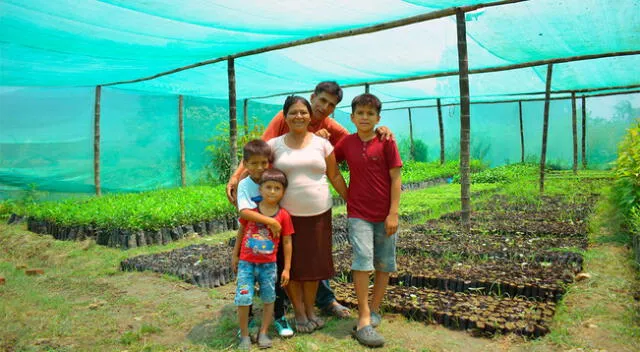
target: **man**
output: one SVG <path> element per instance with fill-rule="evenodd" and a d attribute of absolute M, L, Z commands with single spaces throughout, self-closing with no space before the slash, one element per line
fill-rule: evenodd
<path fill-rule="evenodd" d="M 317 135 L 330 141 L 333 146 L 344 137 L 351 134 L 334 119 L 328 118 L 334 111 L 338 103 L 342 100 L 343 92 L 339 85 L 333 81 L 323 81 L 318 84 L 310 98 L 312 109 L 312 115 L 308 130 Z M 350 317 L 350 310 L 336 301 L 335 296 L 329 285 L 328 280 L 323 280 L 319 286 L 316 299 L 316 306 L 326 313 L 341 318 Z M 261 138 L 265 141 L 286 134 L 289 130 L 281 110 L 272 120 L 265 130 Z M 236 203 L 238 182 L 247 175 L 246 170 L 241 163 L 229 179 L 226 189 L 227 197 L 232 204 Z M 376 131 L 380 138 L 392 139 L 393 135 L 387 127 L 381 126 Z"/>

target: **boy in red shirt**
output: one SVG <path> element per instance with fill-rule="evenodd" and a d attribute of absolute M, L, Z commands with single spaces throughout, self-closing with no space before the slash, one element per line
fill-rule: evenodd
<path fill-rule="evenodd" d="M 280 170 L 274 168 L 265 170 L 260 177 L 259 188 L 262 199 L 254 210 L 261 214 L 275 219 L 281 226 L 280 236 L 274 236 L 269 227 L 261 223 L 241 218 L 238 232 L 233 252 L 232 266 L 237 272 L 237 283 L 235 303 L 238 308 L 238 317 L 240 328 L 240 349 L 248 350 L 251 345 L 248 328 L 249 308 L 252 302 L 256 280 L 260 287 L 260 295 L 263 302 L 263 310 L 262 321 L 257 341 L 260 348 L 269 348 L 273 344 L 267 333 L 274 312 L 275 290 L 277 270 L 276 262 L 278 246 L 281 237 L 284 256 L 284 265 L 281 276 L 281 286 L 286 286 L 289 281 L 292 249 L 291 236 L 294 231 L 289 213 L 279 206 L 287 185 L 286 175 Z"/>
<path fill-rule="evenodd" d="M 357 133 L 349 135 L 340 140 L 334 150 L 337 161 L 346 160 L 350 171 L 347 205 L 349 236 L 353 248 L 352 265 L 354 285 L 358 301 L 359 317 L 353 335 L 361 344 L 371 347 L 378 347 L 384 345 L 384 338 L 373 329 L 381 323 L 380 305 L 386 290 L 390 273 L 396 271 L 395 251 L 398 223 L 398 211 L 401 188 L 401 170 L 402 162 L 395 141 L 376 138 L 375 126 L 380 121 L 381 101 L 372 94 L 366 93 L 353 98 L 351 120 L 357 128 Z M 375 269 L 375 278 L 371 306 L 368 301 L 369 273 Z"/>

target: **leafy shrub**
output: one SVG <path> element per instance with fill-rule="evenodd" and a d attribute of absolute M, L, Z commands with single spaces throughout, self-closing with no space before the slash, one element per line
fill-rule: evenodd
<path fill-rule="evenodd" d="M 211 155 L 211 163 L 207 166 L 208 170 L 207 177 L 212 183 L 222 183 L 226 184 L 231 174 L 234 170 L 231 169 L 231 160 L 229 150 L 230 143 L 229 130 L 229 124 L 227 120 L 217 125 L 215 136 L 210 139 L 211 144 L 205 148 Z M 237 159 L 239 163 L 242 159 L 242 149 L 246 143 L 254 139 L 259 139 L 264 131 L 264 126 L 258 123 L 255 117 L 251 124 L 252 128 L 245 134 L 239 131 L 243 128 L 239 126 L 237 137 Z"/>
<path fill-rule="evenodd" d="M 627 134 L 622 141 L 619 146 L 615 169 L 615 174 L 616 178 L 613 189 L 613 200 L 628 224 L 632 227 L 640 222 L 639 218 L 640 216 L 640 119 L 637 119 L 635 123 L 630 127 Z"/>

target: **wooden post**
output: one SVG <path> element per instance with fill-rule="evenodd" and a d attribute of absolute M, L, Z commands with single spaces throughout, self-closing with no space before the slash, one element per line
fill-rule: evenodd
<path fill-rule="evenodd" d="M 178 112 L 179 132 L 180 154 L 180 160 L 181 182 L 181 187 L 186 187 L 186 169 L 185 146 L 184 125 L 183 110 L 184 104 L 184 100 L 183 95 L 179 95 L 178 100 Z"/>
<path fill-rule="evenodd" d="M 230 170 L 234 170 L 238 166 L 237 149 L 237 130 L 236 107 L 236 89 L 235 74 L 234 59 L 232 58 L 227 61 L 228 63 L 229 108 L 229 114 L 230 156 Z"/>
<path fill-rule="evenodd" d="M 457 36 L 458 60 L 459 68 L 460 104 L 460 162 L 461 204 L 461 224 L 463 229 L 469 232 L 470 226 L 470 215 L 471 211 L 470 192 L 470 166 L 469 162 L 470 156 L 470 108 L 469 85 L 469 76 L 467 46 L 466 33 L 465 13 L 462 9 L 458 8 L 456 10 Z"/>
<path fill-rule="evenodd" d="M 95 91 L 94 114 L 94 179 L 95 191 L 97 196 L 101 196 L 100 166 L 100 129 L 101 99 L 101 86 L 97 85 Z"/>
<path fill-rule="evenodd" d="M 442 113 L 441 99 L 437 97 L 437 106 L 438 122 L 439 126 L 440 146 L 440 163 L 442 166 L 445 162 L 445 142 L 444 131 Z"/>
<path fill-rule="evenodd" d="M 581 147 L 582 153 L 582 163 L 583 169 L 587 169 L 586 147 L 586 98 L 584 94 L 582 97 L 582 143 Z"/>
<path fill-rule="evenodd" d="M 410 139 L 410 156 L 411 160 L 416 160 L 414 143 L 413 136 L 412 119 L 412 115 L 411 108 L 408 108 L 409 125 Z"/>
<path fill-rule="evenodd" d="M 244 135 L 247 136 L 248 136 L 249 132 L 248 119 L 248 99 L 244 99 L 243 104 L 243 119 Z"/>
<path fill-rule="evenodd" d="M 572 105 L 572 130 L 573 152 L 573 171 L 574 175 L 577 175 L 578 161 L 578 151 L 577 130 L 576 101 L 576 97 L 574 92 L 571 93 Z"/>
<path fill-rule="evenodd" d="M 548 127 L 549 114 L 550 102 L 550 97 L 552 74 L 552 70 L 553 64 L 548 64 L 547 69 L 546 81 L 545 100 L 544 107 L 542 145 L 540 164 L 540 183 L 539 187 L 541 195 L 544 191 L 544 178 L 545 174 L 546 154 L 547 147 Z"/>
<path fill-rule="evenodd" d="M 518 101 L 519 111 L 519 119 L 520 129 L 521 149 L 521 163 L 525 163 L 525 154 L 524 135 L 523 122 L 522 105 L 522 101 Z"/>
<path fill-rule="evenodd" d="M 370 91 L 370 87 L 369 83 L 365 83 L 365 93 L 369 93 Z"/>

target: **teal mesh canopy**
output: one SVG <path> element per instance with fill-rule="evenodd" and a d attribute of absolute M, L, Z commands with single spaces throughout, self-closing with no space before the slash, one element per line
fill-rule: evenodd
<path fill-rule="evenodd" d="M 540 152 L 542 104 L 548 62 L 554 62 L 551 89 L 553 100 L 551 104 L 549 159 L 566 164 L 572 157 L 570 138 L 571 91 L 587 98 L 587 145 L 590 164 L 605 166 L 614 158 L 618 137 L 638 114 L 639 94 L 604 99 L 592 96 L 640 91 L 640 0 L 551 0 L 519 1 L 490 7 L 491 1 L 341 0 L 297 1 L 220 0 L 150 1 L 104 0 L 0 0 L 0 191 L 4 194 L 30 188 L 59 192 L 93 192 L 93 129 L 95 86 L 104 84 L 101 101 L 101 182 L 104 192 L 133 191 L 180 185 L 180 166 L 178 121 L 178 95 L 184 95 L 185 148 L 188 184 L 201 182 L 211 158 L 205 148 L 228 120 L 228 56 L 323 35 L 364 28 L 458 7 L 480 6 L 465 14 L 467 37 L 472 130 L 472 153 L 495 165 L 520 160 L 518 100 L 522 100 L 526 155 L 534 159 Z M 347 88 L 335 117 L 349 129 L 350 99 L 363 92 L 365 82 L 384 103 L 385 110 L 382 123 L 391 126 L 402 144 L 409 132 L 406 108 L 412 107 L 414 138 L 424 144 L 429 161 L 439 156 L 436 98 L 445 106 L 445 131 L 447 158 L 457 157 L 459 126 L 459 93 L 456 18 L 450 15 L 378 31 L 236 57 L 234 61 L 239 126 L 245 99 L 249 101 L 249 116 L 265 125 L 281 105 L 285 94 L 297 91 L 306 96 L 320 80 L 335 80 Z M 215 58 L 217 62 L 134 83 L 108 84 L 143 78 Z"/>

